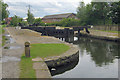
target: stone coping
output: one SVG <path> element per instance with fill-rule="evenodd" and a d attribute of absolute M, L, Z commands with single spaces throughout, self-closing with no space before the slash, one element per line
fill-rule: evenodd
<path fill-rule="evenodd" d="M 68 46 L 71 48 L 62 54 L 58 56 L 50 56 L 42 59 L 45 61 L 57 60 L 58 59 L 63 58 L 63 59 L 72 55 L 76 54 L 79 50 L 77 45 L 75 45 L 64 42 L 64 44 L 68 45 Z"/>
<path fill-rule="evenodd" d="M 63 53 L 58 56 L 51 56 L 44 58 L 36 57 L 38 58 L 33 58 L 32 61 L 46 61 L 44 62 L 48 61 L 55 60 L 61 59 L 59 58 L 65 59 L 65 58 L 75 54 L 79 52 L 78 46 L 76 45 L 71 44 L 64 42 L 64 44 L 69 46 L 70 48 L 70 49 Z"/>

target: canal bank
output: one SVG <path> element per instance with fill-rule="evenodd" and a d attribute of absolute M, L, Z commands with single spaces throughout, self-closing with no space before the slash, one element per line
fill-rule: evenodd
<path fill-rule="evenodd" d="M 79 60 L 79 48 L 78 50 L 77 46 L 74 45 L 74 46 L 68 43 L 64 43 L 69 46 L 70 46 L 70 49 L 64 53 L 58 56 L 54 56 L 45 58 L 44 59 L 45 62 L 50 69 L 60 67 L 58 66 L 63 66 L 74 62 Z"/>
<path fill-rule="evenodd" d="M 66 61 L 65 59 L 65 55 L 61 54 L 61 57 L 60 56 L 48 57 L 43 59 L 43 61 L 50 61 L 52 62 L 48 62 L 49 67 L 52 79 L 53 78 L 115 78 L 119 75 L 117 75 L 118 63 L 117 65 L 118 57 L 118 45 L 116 43 L 106 42 L 100 40 L 96 40 L 87 38 L 82 38 L 82 37 L 73 43 L 73 44 L 77 45 L 72 47 L 76 47 L 79 46 L 79 53 L 76 53 L 76 56 L 74 55 L 71 55 L 72 58 L 74 56 L 74 59 L 71 59 L 75 62 L 68 61 L 70 57 L 70 52 L 72 52 L 71 50 L 66 53 L 68 56 L 67 58 L 66 56 Z M 53 37 L 43 36 L 43 37 L 38 35 L 34 37 L 34 32 L 30 31 L 31 34 L 27 34 L 29 33 L 29 30 L 17 30 L 13 28 L 11 28 L 9 29 L 12 35 L 14 35 L 13 38 L 18 40 L 16 41 L 20 43 L 18 44 L 24 44 L 24 41 L 30 40 L 30 41 L 32 44 L 37 43 L 48 43 L 46 44 L 53 43 L 65 43 L 67 45 L 72 45 L 59 40 Z M 65 61 L 68 63 L 70 63 L 70 66 L 69 64 L 65 66 L 65 65 L 63 66 L 65 67 L 58 65 L 63 63 L 58 62 L 63 60 Z M 39 70 L 39 64 L 41 65 L 41 63 L 39 63 L 40 57 L 35 63 L 36 66 L 36 64 L 38 65 L 37 68 L 34 66 L 33 67 L 34 69 Z M 79 61 L 75 59 L 75 58 L 79 59 Z M 71 63 L 75 63 L 76 64 L 71 64 Z M 49 69 L 47 68 L 46 68 L 47 70 Z M 62 57 L 63 55 L 63 58 L 61 58 Z M 11 74 L 13 74 L 12 72 Z M 17 39 L 18 38 L 20 39 Z M 77 57 L 78 56 L 80 57 Z M 56 66 L 58 67 L 55 67 Z"/>
<path fill-rule="evenodd" d="M 70 64 L 68 63 L 74 62 L 74 59 L 75 61 L 77 57 L 79 60 L 78 55 L 79 57 L 78 51 L 79 51 L 77 47 L 78 46 L 75 46 L 72 44 L 67 43 L 59 40 L 59 39 L 52 37 L 45 36 L 41 36 L 40 34 L 30 30 L 25 30 L 17 29 L 10 27 L 5 29 L 7 30 L 9 34 L 8 35 L 12 36 L 12 37 L 15 41 L 14 45 L 21 45 L 21 48 L 19 48 L 21 51 L 19 51 L 19 56 L 15 55 L 19 58 L 21 58 L 24 48 L 24 44 L 26 41 L 30 41 L 32 45 L 33 44 L 39 44 L 37 43 L 49 44 L 64 44 L 70 46 L 70 49 L 64 53 L 58 56 L 54 56 L 45 58 L 42 60 L 46 62 L 44 63 L 50 66 L 48 67 L 52 67 L 50 68 L 61 66 L 65 64 Z M 2 71 L 7 74 L 2 74 L 4 75 L 4 78 L 10 78 L 8 77 L 14 78 L 18 78 L 20 74 L 20 70 L 21 70 L 18 66 L 18 65 L 20 62 L 20 60 L 15 63 L 17 63 L 15 67 L 13 67 L 19 69 L 15 71 L 17 72 L 12 72 L 16 70 L 12 68 L 11 69 L 10 71 L 8 67 L 5 71 L 5 69 Z M 18 49 L 16 49 L 14 50 L 8 49 L 7 52 L 8 56 L 11 55 L 15 56 L 12 54 L 16 53 L 14 51 Z M 8 59 L 9 65 L 9 66 L 11 65 L 12 67 L 12 64 L 14 61 L 9 62 L 9 61 Z M 39 66 L 36 68 L 33 64 L 33 68 L 37 70 L 40 70 L 38 69 L 37 69 Z M 40 77 L 42 78 L 46 78 L 46 77 L 46 74 L 41 74 L 43 75 L 45 75 L 45 76 Z M 37 74 L 37 73 L 41 72 L 40 71 L 35 73 L 38 77 L 40 74 L 38 75 Z M 10 50 L 14 53 L 9 53 Z M 6 61 L 4 64 L 7 66 L 7 65 Z M 48 72 L 48 76 L 47 79 L 50 75 L 51 76 Z M 14 73 L 18 73 L 16 74 L 18 75 L 14 75 Z M 5 75 L 8 74 L 12 74 L 8 76 L 9 75 Z M 49 69 L 47 68 L 46 68 L 47 70 Z M 9 71 L 9 73 L 6 72 Z M 35 64 L 36 66 L 36 61 Z M 4 67 L 4 65 L 2 66 Z M 22 50 L 21 49 L 22 47 Z M 3 56 L 4 58 L 4 55 Z"/>
<path fill-rule="evenodd" d="M 89 31 L 90 33 L 89 34 L 84 31 L 81 31 L 81 33 L 79 35 L 80 36 L 88 37 L 101 40 L 111 41 L 116 42 L 120 42 L 120 33 L 116 31 L 117 32 L 111 31 L 106 31 L 98 30 L 94 30 L 90 29 Z M 77 35 L 77 36 L 78 36 L 78 35 Z"/>

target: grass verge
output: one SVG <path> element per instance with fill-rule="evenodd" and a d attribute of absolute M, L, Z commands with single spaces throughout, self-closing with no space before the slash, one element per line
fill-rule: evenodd
<path fill-rule="evenodd" d="M 61 54 L 62 53 L 63 53 L 69 49 L 69 46 L 68 46 L 64 44 L 32 44 L 31 47 L 30 52 L 31 50 L 31 55 L 33 58 L 38 57 L 45 58 L 43 57 L 53 56 L 57 56 Z"/>
<path fill-rule="evenodd" d="M 113 33 L 120 33 L 120 31 L 107 31 L 101 30 L 101 31 Z"/>
<path fill-rule="evenodd" d="M 0 25 L 0 34 L 4 33 L 5 31 L 3 28 L 7 26 L 5 25 Z"/>
<path fill-rule="evenodd" d="M 21 72 L 20 73 L 20 78 L 36 78 L 35 71 L 32 66 L 33 66 L 32 58 L 40 57 L 43 58 L 50 56 L 57 56 L 65 52 L 69 49 L 70 49 L 70 47 L 64 44 L 31 44 L 31 49 L 30 50 L 31 54 L 31 58 L 26 58 L 24 54 L 23 55 L 21 58 L 20 67 Z"/>
<path fill-rule="evenodd" d="M 6 42 L 5 37 L 6 36 L 2 36 L 2 46 L 6 45 L 5 44 L 5 40 Z"/>
<path fill-rule="evenodd" d="M 3 36 L 1 34 L 2 34 L 6 31 L 4 30 L 2 25 L 0 25 L 0 34 L 1 38 L 2 37 L 2 46 L 4 46 L 5 42 L 5 36 Z"/>
<path fill-rule="evenodd" d="M 27 58 L 24 56 L 21 57 L 20 68 L 21 72 L 20 73 L 20 78 L 36 78 L 35 71 L 33 68 L 33 65 L 32 58 Z"/>
<path fill-rule="evenodd" d="M 97 31 L 101 31 L 113 33 L 117 33 L 120 34 L 120 31 L 116 31 L 104 30 L 94 30 Z M 93 29 L 88 29 L 91 30 Z"/>

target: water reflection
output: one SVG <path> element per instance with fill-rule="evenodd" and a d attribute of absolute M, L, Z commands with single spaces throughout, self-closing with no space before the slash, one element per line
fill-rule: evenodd
<path fill-rule="evenodd" d="M 93 39 L 85 37 L 79 37 L 77 41 L 73 41 L 72 43 L 79 46 L 80 51 L 79 54 L 79 61 L 76 67 L 74 67 L 74 68 L 63 73 L 62 74 L 54 75 L 53 78 L 118 78 L 118 59 L 120 58 L 119 54 L 120 48 L 119 50 L 120 44 L 112 42 L 100 40 Z"/>
<path fill-rule="evenodd" d="M 118 48 L 119 48 L 119 45 L 113 43 L 113 44 L 110 42 L 96 40 L 88 38 L 80 38 L 78 42 L 79 42 L 80 51 L 82 51 L 80 53 L 81 55 L 85 53 L 83 53 L 85 49 L 89 55 L 90 54 L 92 59 L 95 63 L 97 66 L 109 65 L 109 63 L 113 63 L 114 59 L 119 58 L 118 55 L 118 49 L 120 51 Z"/>

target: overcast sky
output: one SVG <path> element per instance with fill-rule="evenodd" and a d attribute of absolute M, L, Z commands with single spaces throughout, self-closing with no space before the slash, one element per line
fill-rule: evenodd
<path fill-rule="evenodd" d="M 3 1 L 9 5 L 8 9 L 10 13 L 10 17 L 15 15 L 25 18 L 23 17 L 27 17 L 27 13 L 28 7 L 26 6 L 31 5 L 31 11 L 34 15 L 36 17 L 42 17 L 46 15 L 58 14 L 65 13 L 76 13 L 76 10 L 79 4 L 79 3 L 81 0 L 5 0 Z M 91 0 L 83 0 L 81 1 L 84 1 L 86 4 L 91 2 Z"/>

